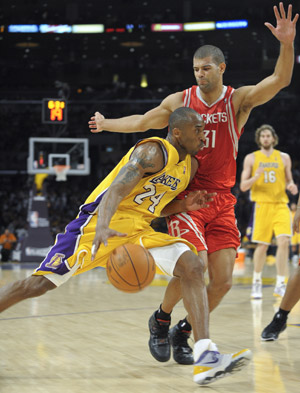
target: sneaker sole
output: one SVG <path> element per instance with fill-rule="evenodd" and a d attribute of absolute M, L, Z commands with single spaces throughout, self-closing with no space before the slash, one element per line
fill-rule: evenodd
<path fill-rule="evenodd" d="M 275 339 L 275 337 L 269 338 L 265 338 L 261 337 L 261 341 L 267 342 L 268 341 L 276 341 L 278 339 L 278 335 Z"/>
<path fill-rule="evenodd" d="M 200 385 L 206 385 L 211 383 L 217 380 L 235 373 L 247 366 L 252 358 L 252 352 L 249 350 L 245 350 L 240 352 L 243 353 L 243 357 L 237 359 L 232 361 L 225 369 L 226 370 L 220 370 L 218 371 L 216 367 L 215 374 L 210 376 L 205 377 L 205 379 L 201 380 L 197 380 L 197 376 L 194 376 L 194 382 L 195 382 Z M 212 370 L 209 371 L 213 371 L 213 368 Z"/>

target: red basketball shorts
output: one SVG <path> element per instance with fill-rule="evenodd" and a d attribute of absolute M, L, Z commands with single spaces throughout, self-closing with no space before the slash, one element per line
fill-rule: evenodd
<path fill-rule="evenodd" d="M 199 210 L 186 213 L 180 213 L 169 217 L 168 224 L 169 234 L 173 236 L 179 236 L 189 241 L 200 251 L 207 250 L 209 254 L 222 249 L 233 248 L 237 249 L 240 245 L 240 233 L 238 229 L 234 210 L 234 206 L 236 202 L 236 198 L 230 193 L 220 193 L 213 200 L 208 208 L 204 208 Z"/>

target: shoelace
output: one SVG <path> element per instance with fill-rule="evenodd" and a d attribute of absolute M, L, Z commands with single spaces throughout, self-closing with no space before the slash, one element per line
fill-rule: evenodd
<path fill-rule="evenodd" d="M 184 332 L 178 329 L 176 333 L 173 338 L 174 345 L 178 345 L 182 347 L 189 347 L 188 342 L 187 344 L 188 337 L 189 339 L 190 334 L 186 332 Z"/>

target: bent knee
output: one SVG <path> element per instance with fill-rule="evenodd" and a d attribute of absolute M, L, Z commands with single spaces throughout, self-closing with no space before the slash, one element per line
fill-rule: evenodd
<path fill-rule="evenodd" d="M 194 278 L 199 276 L 203 276 L 203 275 L 205 271 L 205 264 L 203 259 L 195 254 L 191 251 L 187 251 L 186 253 L 182 254 L 182 255 L 178 260 L 174 271 L 176 275 L 180 276 L 184 276 L 187 278 Z"/>

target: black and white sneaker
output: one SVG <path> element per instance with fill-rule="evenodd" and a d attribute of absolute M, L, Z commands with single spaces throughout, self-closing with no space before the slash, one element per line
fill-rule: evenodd
<path fill-rule="evenodd" d="M 170 349 L 169 332 L 170 321 L 162 320 L 161 319 L 157 320 L 155 316 L 156 312 L 150 317 L 149 322 L 149 329 L 150 333 L 149 346 L 150 351 L 153 357 L 160 362 L 165 362 L 169 360 L 171 353 Z"/>
<path fill-rule="evenodd" d="M 191 347 L 189 346 L 188 342 L 189 336 L 190 338 L 191 331 L 187 331 L 180 329 L 177 323 L 172 329 L 171 328 L 169 333 L 170 341 L 173 351 L 173 358 L 177 363 L 186 365 L 190 365 L 194 363 L 193 351 Z"/>
<path fill-rule="evenodd" d="M 277 312 L 274 316 L 273 320 L 271 322 L 263 331 L 261 335 L 261 339 L 264 341 L 273 341 L 277 340 L 280 333 L 285 330 L 287 326 L 286 324 L 286 320 L 281 317 L 280 313 Z"/>

